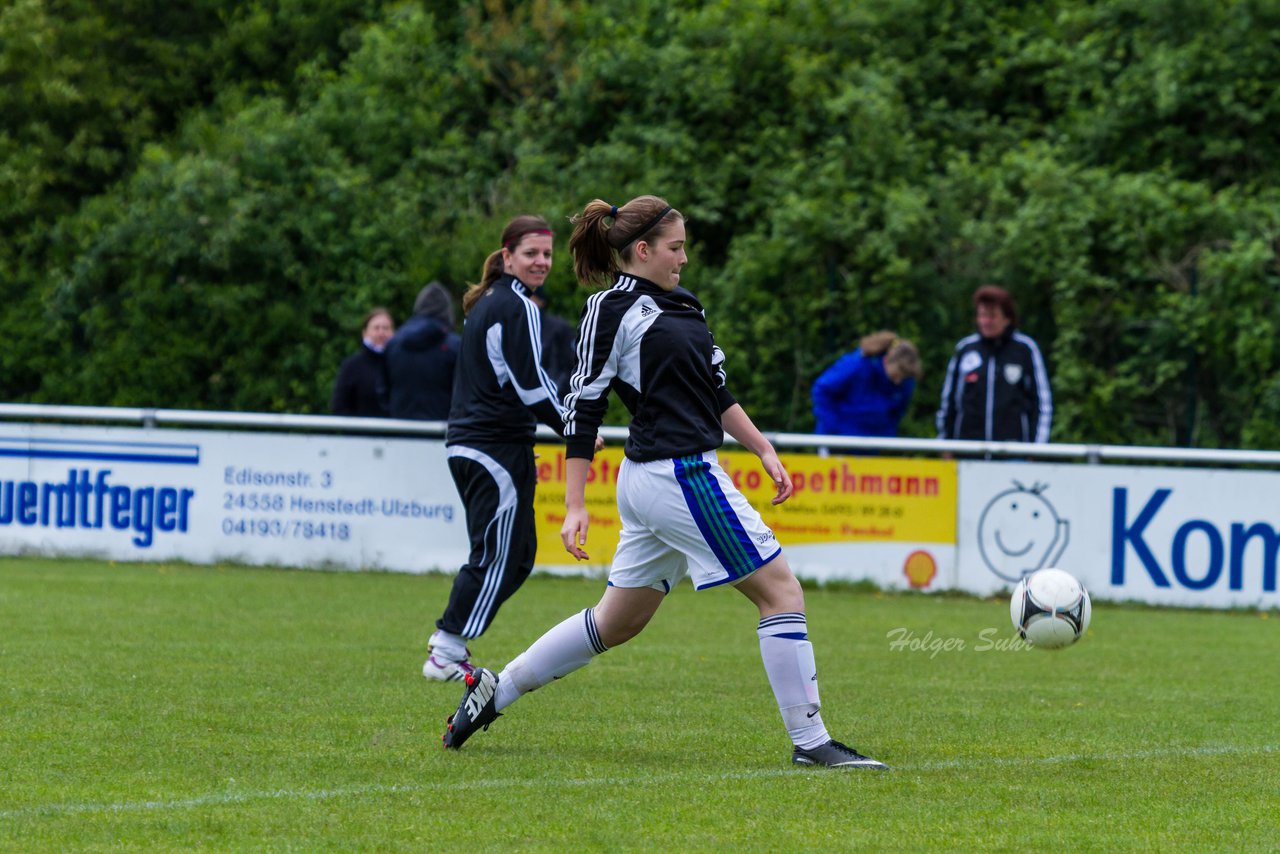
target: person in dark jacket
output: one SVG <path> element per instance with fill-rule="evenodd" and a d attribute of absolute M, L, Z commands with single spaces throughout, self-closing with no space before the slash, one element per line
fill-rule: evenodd
<path fill-rule="evenodd" d="M 817 434 L 874 437 L 894 437 L 910 402 L 920 371 L 919 353 L 914 344 L 890 331 L 880 331 L 863 337 L 857 349 L 841 357 L 816 379 L 811 389 Z"/>
<path fill-rule="evenodd" d="M 947 368 L 937 418 L 938 439 L 951 439 L 1047 443 L 1049 439 L 1053 410 L 1048 372 L 1039 347 L 1033 339 L 1017 330 L 1017 307 L 1013 297 L 1004 289 L 991 284 L 977 288 L 973 298 L 976 316 L 977 333 L 959 340 Z"/>
<path fill-rule="evenodd" d="M 370 417 L 386 417 L 387 413 L 384 397 L 384 350 L 395 331 L 393 318 L 387 309 L 379 307 L 371 310 L 365 317 L 362 329 L 362 345 L 359 351 L 345 359 L 339 369 L 331 395 L 331 410 L 335 415 Z"/>
<path fill-rule="evenodd" d="M 448 419 L 451 404 L 455 371 L 462 338 L 455 332 L 452 300 L 445 286 L 433 281 L 422 289 L 415 301 L 413 313 L 387 345 L 385 357 L 388 410 L 392 418 L 441 421 Z"/>
<path fill-rule="evenodd" d="M 468 677 L 473 671 L 468 643 L 486 632 L 503 603 L 518 590 L 532 570 L 537 549 L 533 501 L 537 478 L 533 448 L 538 420 L 562 434 L 565 430 L 559 392 L 542 364 L 541 315 L 529 296 L 543 284 L 552 266 L 553 233 L 543 217 L 526 215 L 513 218 L 503 230 L 501 248 L 488 255 L 480 282 L 470 287 L 463 297 L 465 322 L 446 439 L 448 466 L 465 511 L 471 552 L 454 580 L 449 600 L 430 638 L 422 675 L 431 680 L 450 681 Z"/>

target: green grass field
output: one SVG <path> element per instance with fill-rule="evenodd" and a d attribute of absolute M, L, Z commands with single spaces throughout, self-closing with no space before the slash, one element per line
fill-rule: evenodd
<path fill-rule="evenodd" d="M 1279 618 L 1275 613 L 1201 612 L 1096 604 L 1090 636 L 1065 652 L 996 649 L 985 639 L 1011 639 L 1006 601 L 832 590 L 808 590 L 809 623 L 819 663 L 824 717 L 833 734 L 894 767 L 889 773 L 797 769 L 789 766 L 789 744 L 759 662 L 754 609 L 734 591 L 677 589 L 642 636 L 567 679 L 528 696 L 456 754 L 440 748 L 441 725 L 461 694 L 458 684 L 428 683 L 418 674 L 430 623 L 447 595 L 450 578 L 3 558 L 0 562 L 0 849 L 19 851 L 146 850 L 453 851 L 522 850 L 1076 850 L 1245 851 L 1280 847 Z M 602 582 L 536 577 L 520 591 L 473 650 L 479 663 L 501 666 L 556 621 L 597 601 Z M 910 631 L 919 649 L 892 648 Z"/>

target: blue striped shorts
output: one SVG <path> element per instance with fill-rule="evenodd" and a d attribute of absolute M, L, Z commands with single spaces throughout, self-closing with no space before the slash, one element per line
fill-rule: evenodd
<path fill-rule="evenodd" d="M 647 587 L 668 591 L 687 573 L 697 589 L 738 582 L 777 556 L 781 550 L 775 535 L 719 465 L 715 450 L 702 454 L 642 463 L 625 459 L 620 467 L 617 486 L 618 506 L 622 526 L 619 544 L 609 576 L 609 585 L 626 588 Z"/>

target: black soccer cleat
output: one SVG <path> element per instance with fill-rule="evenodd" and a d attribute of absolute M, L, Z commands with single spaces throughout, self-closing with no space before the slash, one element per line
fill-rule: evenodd
<path fill-rule="evenodd" d="M 479 729 L 486 729 L 499 715 L 496 709 L 496 691 L 499 675 L 486 668 L 478 668 L 465 676 L 466 688 L 457 709 L 449 718 L 442 739 L 445 748 L 459 749 L 471 735 Z"/>
<path fill-rule="evenodd" d="M 793 764 L 807 766 L 818 766 L 834 768 L 857 769 L 888 770 L 887 765 L 863 755 L 854 749 L 835 740 L 831 740 L 811 749 L 794 748 L 792 756 Z"/>

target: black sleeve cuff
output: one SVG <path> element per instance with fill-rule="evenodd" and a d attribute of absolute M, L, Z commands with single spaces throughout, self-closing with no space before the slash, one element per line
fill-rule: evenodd
<path fill-rule="evenodd" d="M 725 387 L 721 387 L 716 390 L 717 400 L 719 407 L 719 411 L 722 413 L 737 403 L 736 399 Z"/>

